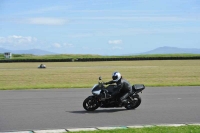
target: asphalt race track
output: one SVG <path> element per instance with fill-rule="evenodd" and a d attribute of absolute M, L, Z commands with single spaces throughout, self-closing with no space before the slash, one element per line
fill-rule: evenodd
<path fill-rule="evenodd" d="M 200 87 L 147 87 L 140 95 L 142 98 L 142 103 L 137 109 L 133 110 L 127 110 L 124 108 L 115 108 L 107 109 L 99 108 L 93 112 L 88 112 L 83 109 L 82 104 L 83 100 L 88 96 L 91 95 L 91 89 L 60 89 L 40 90 L 36 90 L 0 91 L 0 132 L 9 131 L 43 130 L 48 129 L 79 128 L 92 127 L 115 126 L 149 125 L 156 124 L 171 124 L 200 123 Z"/>

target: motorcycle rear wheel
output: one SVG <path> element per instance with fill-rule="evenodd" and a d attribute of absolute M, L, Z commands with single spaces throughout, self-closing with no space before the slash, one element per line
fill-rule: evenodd
<path fill-rule="evenodd" d="M 99 106 L 97 100 L 96 99 L 92 97 L 90 97 L 86 98 L 83 102 L 83 108 L 87 111 L 92 111 L 96 110 Z"/>
<path fill-rule="evenodd" d="M 129 98 L 127 105 L 124 107 L 129 110 L 137 108 L 141 103 L 141 97 L 139 95 L 130 96 L 133 97 L 131 98 L 135 100 L 132 101 L 131 99 L 131 102 Z"/>

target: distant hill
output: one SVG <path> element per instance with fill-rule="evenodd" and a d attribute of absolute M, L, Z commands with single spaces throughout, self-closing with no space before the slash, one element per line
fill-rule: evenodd
<path fill-rule="evenodd" d="M 164 46 L 166 47 L 160 47 L 150 51 L 143 53 L 140 54 L 187 54 L 185 53 L 190 54 L 200 54 L 200 49 L 190 48 L 184 48 L 170 47 Z"/>
<path fill-rule="evenodd" d="M 13 54 L 27 54 L 40 55 L 44 55 L 57 54 L 52 52 L 51 52 L 38 49 L 23 50 L 10 50 L 2 48 L 0 48 L 0 53 L 11 52 Z"/>
<path fill-rule="evenodd" d="M 200 54 L 200 49 L 190 48 L 183 48 L 171 47 L 163 46 L 165 47 L 160 47 L 143 53 L 139 53 L 139 55 L 142 54 L 187 54 L 185 53 L 190 54 Z M 5 49 L 0 47 L 0 53 L 11 52 L 13 54 L 26 54 L 41 55 L 52 55 L 57 54 L 59 53 L 55 53 L 43 50 L 38 49 L 22 50 L 11 50 Z M 125 56 L 124 54 L 123 56 Z"/>

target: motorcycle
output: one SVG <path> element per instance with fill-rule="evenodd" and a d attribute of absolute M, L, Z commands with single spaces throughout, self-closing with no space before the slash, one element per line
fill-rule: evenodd
<path fill-rule="evenodd" d="M 46 68 L 46 65 L 42 64 L 41 64 L 37 67 L 40 68 Z"/>
<path fill-rule="evenodd" d="M 137 108 L 141 103 L 141 98 L 138 93 L 142 92 L 145 88 L 146 87 L 142 84 L 136 84 L 132 86 L 132 93 L 127 97 L 126 102 L 127 100 L 126 104 L 122 104 L 122 105 L 119 104 L 120 102 L 118 98 L 116 98 L 110 97 L 117 87 L 116 85 L 112 85 L 104 86 L 104 82 L 102 80 L 100 76 L 98 84 L 95 84 L 92 89 L 92 93 L 93 95 L 87 97 L 83 102 L 83 108 L 87 111 L 93 111 L 100 107 L 101 108 L 111 108 L 124 107 L 129 110 Z"/>

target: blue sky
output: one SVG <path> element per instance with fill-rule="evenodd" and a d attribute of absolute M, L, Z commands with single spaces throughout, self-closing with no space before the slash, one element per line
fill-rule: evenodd
<path fill-rule="evenodd" d="M 35 48 L 63 54 L 89 54 L 112 55 L 132 54 L 144 52 L 154 49 L 158 47 L 168 46 L 184 48 L 200 48 L 200 0 L 117 0 L 42 0 L 0 0 L 0 47 L 3 48 L 13 50 L 23 50 Z"/>

